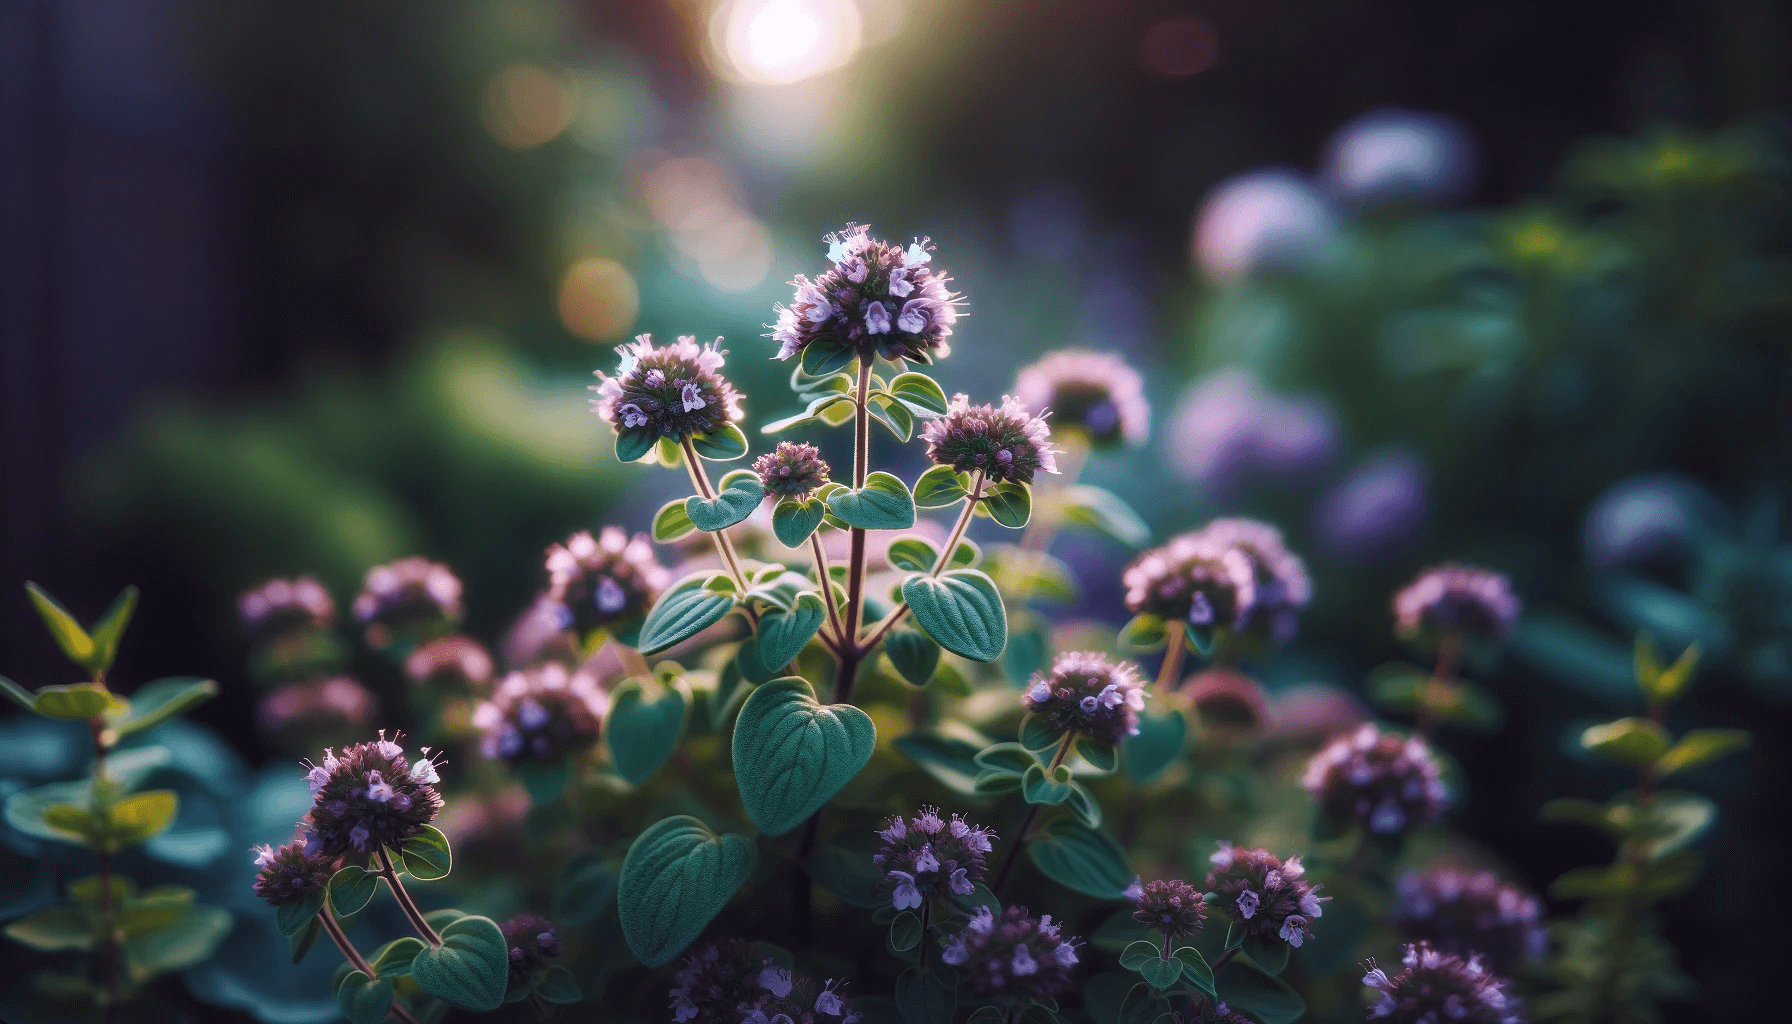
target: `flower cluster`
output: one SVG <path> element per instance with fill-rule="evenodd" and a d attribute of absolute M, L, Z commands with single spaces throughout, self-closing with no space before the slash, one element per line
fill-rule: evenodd
<path fill-rule="evenodd" d="M 669 991 L 673 1020 L 681 1024 L 770 1024 L 781 1019 L 797 1024 L 857 1024 L 862 1019 L 839 990 L 840 984 L 831 980 L 817 990 L 813 982 L 777 965 L 769 958 L 754 958 L 750 945 L 736 939 L 710 944 L 691 954 L 674 977 L 677 986 Z"/>
<path fill-rule="evenodd" d="M 244 624 L 252 633 L 276 635 L 295 628 L 326 629 L 333 623 L 336 611 L 334 603 L 326 589 L 314 578 L 307 575 L 290 580 L 272 579 L 242 594 L 239 600 L 239 613 Z"/>
<path fill-rule="evenodd" d="M 557 762 L 569 754 L 588 748 L 597 740 L 603 716 L 608 710 L 608 698 L 595 677 L 582 670 L 569 672 L 560 662 L 547 662 L 532 669 L 509 673 L 493 690 L 489 699 L 476 705 L 471 722 L 481 733 L 481 752 L 486 758 L 517 762 Z"/>
<path fill-rule="evenodd" d="M 1122 359 L 1111 353 L 1071 349 L 1052 352 L 1021 370 L 1015 386 L 1015 398 L 1029 409 L 1052 412 L 1056 424 L 1061 428 L 1080 429 L 1094 446 L 1106 448 L 1123 443 L 1137 447 L 1146 443 L 1150 428 L 1150 407 L 1144 396 L 1141 375 Z"/>
<path fill-rule="evenodd" d="M 1298 856 L 1284 861 L 1265 850 L 1256 848 L 1240 849 L 1223 842 L 1209 860 L 1213 866 L 1206 880 L 1206 889 L 1218 896 L 1217 905 L 1228 912 L 1245 933 L 1263 939 L 1275 936 L 1298 948 L 1312 933 L 1312 921 L 1322 916 L 1322 904 L 1331 898 L 1317 895 L 1319 887 L 1306 881 Z"/>
<path fill-rule="evenodd" d="M 373 722 L 376 712 L 376 700 L 372 693 L 352 676 L 327 676 L 287 684 L 267 694 L 257 706 L 257 722 L 268 732 L 276 734 L 334 732 L 344 727 L 365 727 Z"/>
<path fill-rule="evenodd" d="M 1059 473 L 1049 427 L 1042 417 L 1034 415 L 1014 397 L 1005 397 L 1000 408 L 989 405 L 970 406 L 967 395 L 955 394 L 945 416 L 925 423 L 920 434 L 928 444 L 927 455 L 934 462 L 962 472 L 982 472 L 988 481 L 1031 483 L 1037 472 Z"/>
<path fill-rule="evenodd" d="M 1136 909 L 1132 916 L 1134 920 L 1153 930 L 1164 933 L 1172 940 L 1189 937 L 1203 929 L 1206 912 L 1203 894 L 1182 880 L 1155 880 L 1143 885 L 1135 898 Z"/>
<path fill-rule="evenodd" d="M 362 590 L 355 599 L 353 608 L 356 619 L 366 627 L 368 643 L 377 648 L 387 647 L 400 635 L 433 633 L 459 622 L 462 615 L 462 583 L 447 566 L 414 556 L 372 568 L 366 575 Z"/>
<path fill-rule="evenodd" d="M 828 482 L 830 467 L 822 458 L 819 448 L 809 443 L 779 442 L 773 451 L 756 458 L 752 468 L 758 475 L 761 486 L 769 494 L 779 497 L 802 498 Z"/>
<path fill-rule="evenodd" d="M 436 761 L 427 748 L 422 748 L 423 757 L 411 763 L 399 743 L 402 733 L 388 741 L 382 729 L 378 740 L 345 747 L 339 755 L 327 748 L 321 764 L 308 764 L 307 780 L 313 793 L 313 805 L 308 817 L 309 828 L 315 833 L 319 852 L 327 856 L 368 855 L 380 849 L 397 849 L 435 819 L 444 802 L 434 786 L 440 782 Z"/>
<path fill-rule="evenodd" d="M 1321 815 L 1335 822 L 1353 819 L 1364 824 L 1374 834 L 1393 835 L 1441 817 L 1449 805 L 1449 795 L 1433 753 L 1422 737 L 1381 731 L 1372 723 L 1365 723 L 1353 732 L 1336 738 L 1311 759 L 1303 777 L 1303 784 L 1319 802 Z"/>
<path fill-rule="evenodd" d="M 644 533 L 630 537 L 621 527 L 606 526 L 596 539 L 585 530 L 573 535 L 563 544 L 549 546 L 545 560 L 550 582 L 546 597 L 564 628 L 584 633 L 643 616 L 671 580 L 668 570 L 657 561 L 650 541 Z"/>
<path fill-rule="evenodd" d="M 412 684 L 434 686 L 453 684 L 482 688 L 490 682 L 494 667 L 491 655 L 481 643 L 467 636 L 453 635 L 430 641 L 416 648 L 406 659 L 405 671 Z"/>
<path fill-rule="evenodd" d="M 1505 575 L 1474 566 L 1450 563 L 1428 568 L 1394 596 L 1393 601 L 1397 635 L 1408 639 L 1428 634 L 1460 633 L 1496 640 L 1506 638 L 1514 628 L 1521 609 L 1521 602 Z"/>
<path fill-rule="evenodd" d="M 1145 702 L 1143 683 L 1135 666 L 1126 660 L 1114 664 L 1098 652 L 1068 652 L 1057 657 L 1049 673 L 1034 674 L 1022 700 L 1028 711 L 1043 718 L 1055 732 L 1070 731 L 1114 745 L 1139 732 L 1139 713 Z"/>
<path fill-rule="evenodd" d="M 1183 533 L 1163 546 L 1146 552 L 1127 567 L 1122 578 L 1127 609 L 1135 613 L 1148 612 L 1174 622 L 1183 622 L 1202 627 L 1243 625 L 1256 600 L 1256 570 L 1249 556 L 1240 548 L 1223 544 L 1199 533 Z"/>
<path fill-rule="evenodd" d="M 1520 1002 L 1505 991 L 1508 981 L 1490 973 L 1477 955 L 1464 958 L 1440 952 L 1423 941 L 1405 946 L 1402 962 L 1404 969 L 1391 977 L 1370 960 L 1362 984 L 1379 992 L 1379 1000 L 1369 1009 L 1369 1020 L 1385 1020 L 1400 1024 L 1434 1024 L 1445 1021 L 1466 1024 L 1523 1024 Z"/>
<path fill-rule="evenodd" d="M 615 348 L 621 358 L 615 377 L 596 371 L 600 383 L 589 388 L 599 396 L 592 400 L 595 413 L 617 431 L 644 430 L 676 440 L 709 433 L 742 417 L 741 396 L 721 373 L 727 351 L 717 348 L 722 339 L 699 347 L 693 336 L 680 336 L 674 343 L 656 348 L 649 334 L 641 334 L 632 343 Z"/>
<path fill-rule="evenodd" d="M 1222 547 L 1242 552 L 1253 569 L 1253 598 L 1244 606 L 1239 627 L 1246 630 L 1259 630 L 1281 643 L 1291 640 L 1297 628 L 1299 611 L 1312 600 L 1312 585 L 1303 560 L 1286 548 L 1280 529 L 1268 524 L 1244 518 L 1215 519 L 1200 531 L 1201 536 Z"/>
<path fill-rule="evenodd" d="M 1026 1000 L 1053 1000 L 1070 986 L 1072 968 L 1078 963 L 1076 938 L 1065 938 L 1049 914 L 1034 919 L 1024 907 L 1008 906 L 998 917 L 985 905 L 949 941 L 942 954 L 942 960 L 959 968 L 962 981 L 976 996 L 1018 1004 Z"/>
<path fill-rule="evenodd" d="M 520 914 L 504 922 L 499 928 L 505 939 L 511 980 L 525 980 L 546 965 L 547 961 L 560 957 L 563 949 L 553 923 L 539 916 L 530 914 Z"/>
<path fill-rule="evenodd" d="M 918 815 L 907 820 L 900 816 L 890 818 L 888 827 L 878 833 L 884 844 L 872 859 L 874 865 L 886 872 L 880 886 L 892 890 L 892 904 L 897 910 L 917 908 L 930 896 L 953 894 L 970 896 L 986 874 L 985 855 L 992 851 L 993 830 L 972 824 L 956 813 L 948 821 L 940 817 L 937 807 L 923 807 Z"/>
<path fill-rule="evenodd" d="M 276 848 L 265 845 L 255 848 L 257 875 L 252 885 L 255 894 L 274 907 L 303 899 L 310 893 L 323 890 L 336 867 L 335 859 L 324 854 L 314 832 L 302 829 L 291 841 Z"/>
<path fill-rule="evenodd" d="M 858 355 L 926 362 L 949 355 L 948 337 L 957 318 L 960 296 L 949 290 L 950 277 L 929 268 L 934 248 L 927 239 L 918 239 L 906 248 L 870 236 L 868 225 L 849 225 L 844 231 L 827 236 L 829 268 L 812 281 L 798 274 L 795 297 L 788 307 L 781 306 L 770 337 L 779 344 L 777 359 L 784 360 L 800 355 L 812 345 L 849 348 Z"/>
<path fill-rule="evenodd" d="M 1541 958 L 1547 949 L 1547 935 L 1540 921 L 1541 905 L 1537 897 L 1500 880 L 1490 871 L 1469 872 L 1449 866 L 1422 873 L 1408 872 L 1398 882 L 1399 901 L 1392 914 L 1393 923 L 1408 940 L 1424 940 L 1440 952 L 1461 957 L 1480 954 L 1494 970 L 1507 971 L 1525 961 Z"/>

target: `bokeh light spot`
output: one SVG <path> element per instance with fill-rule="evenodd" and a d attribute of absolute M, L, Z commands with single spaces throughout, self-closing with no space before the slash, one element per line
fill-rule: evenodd
<path fill-rule="evenodd" d="M 576 92 L 571 81 L 562 71 L 527 62 L 518 62 L 505 67 L 488 84 L 483 101 L 483 117 L 487 128 L 501 143 L 515 149 L 535 148 L 555 139 L 571 124 L 577 108 Z"/>
<path fill-rule="evenodd" d="M 639 290 L 633 277 L 626 268 L 609 259 L 591 258 L 578 261 L 565 274 L 559 291 L 558 310 L 563 323 L 573 335 L 592 341 L 609 341 L 622 337 L 633 324 L 639 312 Z"/>
<path fill-rule="evenodd" d="M 1161 75 L 1174 78 L 1187 77 L 1206 71 L 1216 63 L 1219 55 L 1218 35 L 1206 19 L 1185 16 L 1165 18 L 1153 25 L 1144 36 L 1141 46 L 1141 60 L 1147 69 Z"/>
<path fill-rule="evenodd" d="M 766 84 L 789 84 L 844 66 L 858 51 L 861 41 L 861 19 L 857 5 L 850 0 L 732 0 L 718 8 L 711 23 L 713 39 L 736 75 L 745 81 Z"/>

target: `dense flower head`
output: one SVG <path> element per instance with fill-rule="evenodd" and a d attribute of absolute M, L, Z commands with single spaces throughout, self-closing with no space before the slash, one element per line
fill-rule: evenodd
<path fill-rule="evenodd" d="M 272 579 L 242 594 L 239 600 L 239 612 L 244 625 L 253 632 L 274 635 L 296 628 L 327 629 L 333 624 L 336 611 L 335 605 L 327 590 L 314 578 L 308 575 L 292 579 Z"/>
<path fill-rule="evenodd" d="M 1186 533 L 1171 539 L 1166 545 L 1145 552 L 1125 569 L 1122 579 L 1127 609 L 1136 613 L 1147 612 L 1200 627 L 1244 625 L 1256 600 L 1256 570 L 1249 556 L 1239 547 L 1223 544 L 1200 533 Z"/>
<path fill-rule="evenodd" d="M 1213 521 L 1200 531 L 1201 535 L 1220 546 L 1242 552 L 1250 562 L 1253 570 L 1254 598 L 1245 608 L 1241 628 L 1261 630 L 1280 643 L 1292 639 L 1298 625 L 1298 612 L 1312 600 L 1312 585 L 1303 560 L 1287 548 L 1280 530 L 1269 524 L 1245 518 L 1221 518 Z"/>
<path fill-rule="evenodd" d="M 1001 406 L 970 405 L 967 395 L 955 394 L 945 416 L 924 423 L 921 434 L 928 446 L 927 455 L 934 462 L 967 473 L 982 471 L 988 481 L 1031 483 L 1037 472 L 1059 473 L 1049 427 L 1042 416 L 1035 416 L 1013 396 L 1005 397 Z"/>
<path fill-rule="evenodd" d="M 1154 880 L 1143 884 L 1134 898 L 1136 908 L 1133 919 L 1151 929 L 1167 934 L 1172 940 L 1189 937 L 1203 929 L 1206 910 L 1202 893 L 1186 882 L 1179 880 Z"/>
<path fill-rule="evenodd" d="M 483 687 L 490 682 L 494 667 L 491 656 L 483 644 L 465 635 L 452 635 L 430 641 L 416 648 L 406 659 L 405 672 L 412 683 L 419 685 L 438 685 L 446 683 Z"/>
<path fill-rule="evenodd" d="M 1317 895 L 1320 887 L 1307 881 L 1298 856 L 1286 861 L 1261 848 L 1238 848 L 1223 842 L 1210 858 L 1212 868 L 1206 880 L 1206 889 L 1218 896 L 1216 903 L 1247 934 L 1266 940 L 1276 937 L 1298 948 L 1312 935 L 1312 922 L 1323 915 L 1322 904 L 1331 898 Z"/>
<path fill-rule="evenodd" d="M 949 820 L 942 818 L 937 807 L 923 807 L 917 816 L 905 820 L 901 815 L 890 818 L 887 827 L 878 833 L 884 844 L 872 858 L 873 864 L 885 873 L 880 885 L 892 891 L 892 903 L 897 910 L 918 908 L 931 896 L 971 895 L 986 873 L 985 855 L 991 852 L 995 831 L 968 822 L 962 815 L 953 814 Z"/>
<path fill-rule="evenodd" d="M 1541 905 L 1537 897 L 1513 885 L 1501 882 L 1491 871 L 1470 871 L 1447 866 L 1424 872 L 1404 873 L 1397 885 L 1399 899 L 1392 915 L 1393 923 L 1407 939 L 1425 941 L 1438 951 L 1460 957 L 1480 954 L 1493 970 L 1505 972 L 1526 961 L 1542 958 L 1547 948 L 1547 934 L 1540 921 Z"/>
<path fill-rule="evenodd" d="M 1427 569 L 1394 596 L 1393 603 L 1397 634 L 1406 639 L 1429 633 L 1457 632 L 1492 639 L 1502 639 L 1512 632 L 1521 609 L 1521 602 L 1506 576 L 1480 567 L 1453 563 L 1447 563 Z"/>
<path fill-rule="evenodd" d="M 784 360 L 799 355 L 812 345 L 845 346 L 860 355 L 925 362 L 950 354 L 948 339 L 959 314 L 961 296 L 949 290 L 950 277 L 929 267 L 934 247 L 925 237 L 905 246 L 870 237 L 868 225 L 853 225 L 826 237 L 830 266 L 813 281 L 799 274 L 793 283 L 797 289 L 790 306 L 781 306 L 770 337 L 779 344 L 777 359 Z"/>
<path fill-rule="evenodd" d="M 1226 1003 L 1211 1001 L 1204 996 L 1190 997 L 1186 1006 L 1174 1013 L 1177 1024 L 1256 1024 L 1251 1019 L 1233 1011 Z"/>
<path fill-rule="evenodd" d="M 1029 409 L 1050 410 L 1057 427 L 1081 429 L 1096 447 L 1111 447 L 1122 442 L 1134 446 L 1144 445 L 1150 434 L 1150 407 L 1144 395 L 1141 375 L 1117 355 L 1105 352 L 1069 349 L 1051 352 L 1020 370 L 1015 387 L 1015 398 Z"/>
<path fill-rule="evenodd" d="M 754 957 L 751 945 L 738 939 L 709 944 L 693 952 L 673 978 L 677 985 L 668 992 L 673 1018 L 679 1024 L 772 1024 L 786 1018 L 791 1024 L 858 1024 L 861 1018 L 841 991 L 844 982 L 830 980 L 821 986 L 766 957 Z"/>
<path fill-rule="evenodd" d="M 264 845 L 255 848 L 257 874 L 252 886 L 255 895 L 276 906 L 304 899 L 309 893 L 323 890 L 337 866 L 336 859 L 325 855 L 314 835 L 307 830 L 301 830 L 291 841 L 276 848 Z"/>
<path fill-rule="evenodd" d="M 382 848 L 396 849 L 433 821 L 442 808 L 442 799 L 435 787 L 440 781 L 438 762 L 425 746 L 421 758 L 412 763 L 401 747 L 402 733 L 388 740 L 382 729 L 378 740 L 345 747 L 340 754 L 326 747 L 322 763 L 308 765 L 307 779 L 313 794 L 313 805 L 307 819 L 320 851 L 327 856 L 370 855 Z"/>
<path fill-rule="evenodd" d="M 1099 741 L 1116 744 L 1139 732 L 1139 711 L 1143 708 L 1146 694 L 1137 667 L 1127 660 L 1114 663 L 1098 652 L 1066 652 L 1056 658 L 1049 673 L 1035 672 L 1022 699 L 1027 711 L 1042 717 L 1056 732 L 1073 731 Z"/>
<path fill-rule="evenodd" d="M 585 632 L 644 616 L 670 581 L 669 571 L 657 560 L 651 543 L 645 534 L 628 535 L 621 527 L 607 525 L 596 538 L 582 530 L 563 543 L 550 546 L 545 557 L 550 586 L 545 597 L 561 621 L 561 628 Z"/>
<path fill-rule="evenodd" d="M 1024 907 L 1008 906 L 999 916 L 983 905 L 964 927 L 950 939 L 940 958 L 959 968 L 961 981 L 978 997 L 1019 1004 L 1024 1001 L 1054 999 L 1070 987 L 1073 966 L 1078 963 L 1078 939 L 1065 937 L 1049 913 L 1034 919 Z"/>
<path fill-rule="evenodd" d="M 459 622 L 462 616 L 462 583 L 448 567 L 421 557 L 413 556 L 370 569 L 353 604 L 355 618 L 367 628 L 367 640 L 375 648 L 385 648 L 398 635 L 412 633 L 431 633 Z"/>
<path fill-rule="evenodd" d="M 559 662 L 547 662 L 530 669 L 509 673 L 492 691 L 490 698 L 476 705 L 471 723 L 482 732 L 481 751 L 485 757 L 513 762 L 556 762 L 595 743 L 609 702 L 596 677 L 583 670 L 570 671 Z"/>
<path fill-rule="evenodd" d="M 760 456 L 754 461 L 753 468 L 766 492 L 775 496 L 799 498 L 807 495 L 828 482 L 829 466 L 816 446 L 808 443 L 780 442 L 773 451 Z"/>
<path fill-rule="evenodd" d="M 511 978 L 515 980 L 527 979 L 548 962 L 561 956 L 563 949 L 554 925 L 545 918 L 531 914 L 518 914 L 499 926 L 505 940 Z"/>
<path fill-rule="evenodd" d="M 599 396 L 592 400 L 595 413 L 617 431 L 645 429 L 675 440 L 709 433 L 742 417 L 741 396 L 721 373 L 727 351 L 719 349 L 721 338 L 700 347 L 693 336 L 682 336 L 664 347 L 655 347 L 650 334 L 641 334 L 631 343 L 615 348 L 621 358 L 615 376 L 596 371 L 600 383 L 589 388 Z"/>
<path fill-rule="evenodd" d="M 1465 958 L 1443 953 L 1423 941 L 1405 946 L 1401 971 L 1391 976 L 1369 960 L 1362 984 L 1379 992 L 1379 998 L 1369 1011 L 1368 1020 L 1383 1020 L 1403 1024 L 1524 1024 L 1521 1002 L 1506 992 L 1507 981 L 1491 973 L 1478 955 Z"/>
<path fill-rule="evenodd" d="M 1354 731 L 1334 739 L 1311 759 L 1303 777 L 1303 785 L 1318 799 L 1321 814 L 1335 820 L 1356 819 L 1375 834 L 1393 835 L 1441 817 L 1449 805 L 1449 793 L 1442 780 L 1438 761 L 1422 736 L 1383 732 L 1373 723 L 1365 723 Z"/>

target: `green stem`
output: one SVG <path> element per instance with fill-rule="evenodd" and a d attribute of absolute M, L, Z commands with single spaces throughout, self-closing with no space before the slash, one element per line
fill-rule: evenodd
<path fill-rule="evenodd" d="M 858 491 L 865 486 L 868 475 L 870 437 L 868 405 L 871 365 L 869 358 L 860 357 L 854 399 L 855 407 L 853 488 Z M 866 550 L 866 530 L 853 526 L 850 531 L 851 547 L 848 578 L 848 594 L 845 620 L 849 632 L 843 637 L 849 650 L 856 651 L 858 642 L 860 611 L 865 574 Z M 846 692 L 850 693 L 851 679 L 842 674 L 840 678 Z M 856 657 L 845 659 L 853 662 L 856 670 Z"/>
<path fill-rule="evenodd" d="M 947 567 L 974 514 L 985 480 L 983 470 L 978 470 L 972 489 L 942 551 L 927 576 L 937 579 Z M 910 610 L 905 600 L 884 618 L 860 647 L 861 653 L 870 652 Z"/>
<path fill-rule="evenodd" d="M 378 979 L 378 974 L 353 945 L 334 918 L 327 904 L 318 913 L 324 931 L 328 934 L 350 965 L 370 979 Z M 401 1006 L 395 1000 L 391 1008 L 391 1014 L 404 1024 L 417 1024 L 416 1020 Z"/>
<path fill-rule="evenodd" d="M 1220 971 L 1235 958 L 1242 947 L 1233 947 L 1223 952 L 1210 966 L 1210 972 L 1216 979 Z"/>
<path fill-rule="evenodd" d="M 428 923 L 423 914 L 411 898 L 399 878 L 387 851 L 383 847 L 378 850 L 378 859 L 382 869 L 377 873 L 386 880 L 401 909 L 422 938 L 433 948 L 440 948 L 443 944 L 441 938 Z"/>
<path fill-rule="evenodd" d="M 1021 849 L 1036 821 L 1042 805 L 1030 803 L 1029 808 L 995 877 L 992 890 L 1000 896 Z M 1045 772 L 1050 777 L 1067 756 L 1074 739 L 1075 733 L 1065 732 L 1051 762 Z"/>
<path fill-rule="evenodd" d="M 927 957 L 928 945 L 928 933 L 930 926 L 931 899 L 923 900 L 921 911 L 921 932 L 918 950 L 918 973 L 923 977 L 927 976 L 929 970 Z"/>
<path fill-rule="evenodd" d="M 95 848 L 100 885 L 99 912 L 103 934 L 99 949 L 105 960 L 107 995 L 106 1020 L 117 1020 L 120 1003 L 121 959 L 117 942 L 117 919 L 112 897 L 111 851 L 108 846 L 109 837 L 96 836 Z M 93 767 L 95 818 L 110 830 L 112 797 L 108 787 L 101 807 L 100 789 L 106 785 L 106 761 L 113 738 L 101 716 L 95 715 L 88 720 L 95 751 Z M 92 682 L 104 690 L 107 684 L 102 673 L 95 672 Z"/>
<path fill-rule="evenodd" d="M 744 597 L 748 589 L 746 578 L 731 540 L 725 530 L 714 531 L 710 534 L 720 556 L 739 589 L 740 594 Z M 689 474 L 701 498 L 707 501 L 715 499 L 716 494 L 689 437 L 683 437 L 680 442 Z"/>
<path fill-rule="evenodd" d="M 1185 624 L 1179 620 L 1167 623 L 1168 645 L 1154 687 L 1152 696 L 1156 699 L 1164 699 L 1179 680 L 1182 663 L 1186 652 L 1184 637 Z"/>
<path fill-rule="evenodd" d="M 809 535 L 810 550 L 816 568 L 819 587 L 824 603 L 828 626 L 832 634 L 832 646 L 837 654 L 847 641 L 847 636 L 832 595 L 831 568 L 817 530 Z M 830 639 L 824 633 L 824 640 Z"/>

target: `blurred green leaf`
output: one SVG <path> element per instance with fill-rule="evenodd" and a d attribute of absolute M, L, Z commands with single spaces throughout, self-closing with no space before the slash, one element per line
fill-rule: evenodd
<path fill-rule="evenodd" d="M 83 627 L 50 595 L 35 582 L 26 582 L 25 587 L 30 602 L 65 655 L 76 664 L 92 672 L 97 661 L 95 643 Z"/>
<path fill-rule="evenodd" d="M 1136 615 L 1123 626 L 1117 637 L 1117 642 L 1123 647 L 1142 652 L 1149 652 L 1163 648 L 1168 642 L 1168 629 L 1164 618 L 1152 613 L 1144 612 Z"/>
<path fill-rule="evenodd" d="M 604 737 L 617 773 L 632 785 L 643 785 L 657 773 L 676 748 L 685 726 L 688 702 L 681 684 L 663 685 L 639 679 L 630 679 L 618 686 L 612 694 L 609 714 L 603 723 Z"/>
<path fill-rule="evenodd" d="M 980 770 L 975 758 L 979 752 L 975 746 L 960 739 L 929 733 L 913 733 L 896 738 L 893 745 L 937 781 L 962 795 L 971 795 L 975 790 L 975 782 Z"/>
<path fill-rule="evenodd" d="M 619 878 L 603 851 L 591 850 L 576 856 L 568 863 L 555 887 L 552 905 L 552 917 L 560 926 L 579 927 L 596 920 L 610 909 L 615 901 Z"/>
<path fill-rule="evenodd" d="M 1688 645 L 1672 665 L 1664 668 L 1659 665 L 1649 636 L 1645 633 L 1638 636 L 1635 653 L 1635 669 L 1637 681 L 1645 696 L 1653 704 L 1668 705 L 1683 693 L 1694 675 L 1702 650 L 1697 642 Z"/>
<path fill-rule="evenodd" d="M 1067 523 L 1096 530 L 1129 547 L 1136 548 L 1143 546 L 1150 538 L 1150 529 L 1134 510 L 1123 500 L 1108 490 L 1090 485 L 1074 485 L 1064 489 L 1056 497 L 1060 514 Z"/>
<path fill-rule="evenodd" d="M 1752 736 L 1745 730 L 1725 728 L 1702 728 L 1688 731 L 1656 762 L 1659 773 L 1664 777 L 1678 771 L 1693 768 L 1747 747 L 1752 743 Z"/>
<path fill-rule="evenodd" d="M 32 693 L 6 677 L 0 675 L 0 692 L 22 708 L 28 711 L 36 711 L 36 698 Z"/>
<path fill-rule="evenodd" d="M 234 926 L 234 919 L 228 911 L 215 906 L 189 905 L 173 922 L 152 932 L 127 939 L 122 946 L 131 981 L 138 984 L 158 975 L 184 970 L 208 959 L 219 944 Z"/>
<path fill-rule="evenodd" d="M 21 944 L 43 952 L 90 949 L 96 940 L 96 924 L 82 908 L 53 905 L 7 925 L 4 930 L 6 937 Z"/>
<path fill-rule="evenodd" d="M 151 729 L 215 696 L 219 690 L 216 681 L 186 677 L 174 677 L 155 680 L 140 687 L 130 696 L 128 712 L 112 726 L 121 737 Z"/>
<path fill-rule="evenodd" d="M 123 714 L 129 710 L 129 702 L 104 688 L 90 683 L 79 683 L 67 685 L 47 686 L 37 691 L 35 711 L 48 717 L 76 720 L 84 720 L 97 716 Z"/>
<path fill-rule="evenodd" d="M 1088 827 L 1072 819 L 1060 818 L 1046 826 L 1027 843 L 1027 851 L 1035 866 L 1050 879 L 1075 891 L 1101 899 L 1119 899 L 1135 877 L 1124 850 L 1113 836 L 1105 831 Z"/>
<path fill-rule="evenodd" d="M 1583 748 L 1613 762 L 1633 767 L 1643 767 L 1653 764 L 1668 750 L 1671 738 L 1664 727 L 1648 718 L 1628 717 L 1619 720 L 1590 727 L 1583 732 L 1580 741 Z"/>
<path fill-rule="evenodd" d="M 159 834 L 171 824 L 178 811 L 179 799 L 174 790 L 155 790 L 129 795 L 118 801 L 110 810 L 110 827 L 105 837 L 106 845 L 115 850 L 145 842 Z"/>
<path fill-rule="evenodd" d="M 109 671 L 116 657 L 121 640 L 137 605 L 139 596 L 138 587 L 127 585 L 115 601 L 95 624 L 90 637 L 94 646 L 93 663 L 88 667 L 99 674 Z"/>

